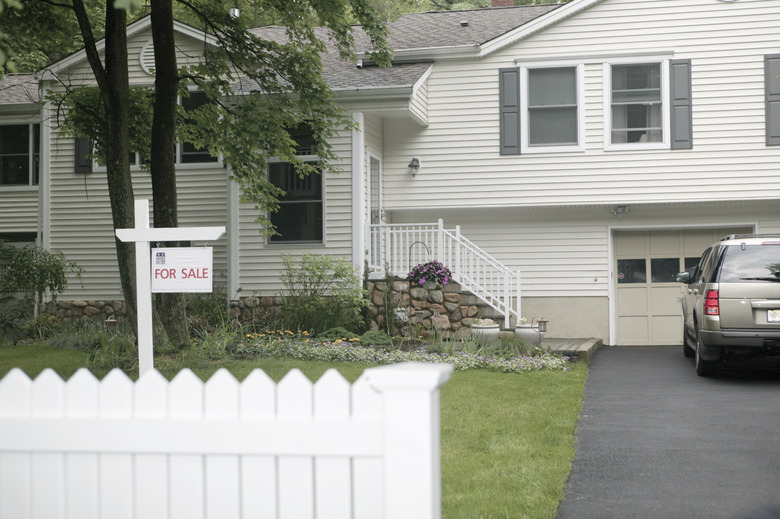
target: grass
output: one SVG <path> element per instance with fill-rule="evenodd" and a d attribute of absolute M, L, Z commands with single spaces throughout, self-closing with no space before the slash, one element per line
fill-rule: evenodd
<path fill-rule="evenodd" d="M 442 510 L 444 519 L 517 518 L 552 519 L 563 496 L 574 453 L 574 432 L 581 405 L 588 367 L 577 363 L 570 372 L 535 371 L 518 374 L 477 369 L 456 372 L 441 391 L 442 479 Z M 225 367 L 241 381 L 254 368 L 262 369 L 278 382 L 291 368 L 301 369 L 310 379 L 316 380 L 328 369 L 334 367 L 350 382 L 356 380 L 367 366 L 356 363 L 336 363 L 273 357 L 267 358 L 205 360 L 201 359 L 188 367 L 205 380 L 220 367 Z M 46 367 L 54 368 L 64 379 L 87 363 L 87 354 L 78 350 L 52 349 L 45 345 L 0 345 L 0 378 L 15 365 L 34 378 Z M 175 375 L 181 364 L 160 362 L 159 369 L 169 379 Z"/>

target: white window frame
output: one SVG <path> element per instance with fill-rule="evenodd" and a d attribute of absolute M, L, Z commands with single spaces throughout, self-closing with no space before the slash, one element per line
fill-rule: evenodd
<path fill-rule="evenodd" d="M 669 113 L 670 99 L 669 70 L 669 59 L 656 56 L 640 56 L 638 57 L 628 57 L 610 60 L 603 63 L 603 79 L 604 151 L 644 150 L 661 149 L 670 149 L 670 139 L 671 129 Z M 612 69 L 612 65 L 650 64 L 660 64 L 661 116 L 662 140 L 657 142 L 612 143 Z"/>
<path fill-rule="evenodd" d="M 40 183 L 42 165 L 42 159 L 43 137 L 41 133 L 43 126 L 41 122 L 37 120 L 31 121 L 28 119 L 8 119 L 0 121 L 1 126 L 28 126 L 29 130 L 28 145 L 28 155 L 30 159 L 28 166 L 28 176 L 26 184 L 0 184 L 0 189 L 5 190 L 33 190 L 37 189 Z M 39 163 L 39 170 L 38 172 L 39 180 L 38 184 L 33 182 L 34 176 L 34 126 L 39 124 L 39 147 L 38 151 Z"/>
<path fill-rule="evenodd" d="M 265 237 L 265 245 L 271 247 L 278 247 L 291 248 L 295 247 L 304 248 L 320 247 L 326 245 L 327 216 L 326 205 L 326 189 L 325 170 L 320 172 L 320 180 L 321 184 L 320 189 L 321 195 L 322 217 L 322 241 L 272 241 L 270 236 Z M 288 163 L 287 162 L 273 156 L 266 161 L 266 177 L 270 183 L 270 164 Z M 296 155 L 302 162 L 316 162 L 321 163 L 321 158 L 317 155 Z"/>
<path fill-rule="evenodd" d="M 564 61 L 556 62 L 539 62 L 519 63 L 521 97 L 520 102 L 521 124 L 521 154 L 585 152 L 584 135 L 584 65 L 578 62 Z M 577 129 L 577 143 L 573 145 L 567 145 L 533 146 L 529 144 L 530 130 L 529 101 L 529 69 L 541 69 L 544 68 L 574 68 L 576 77 Z"/>

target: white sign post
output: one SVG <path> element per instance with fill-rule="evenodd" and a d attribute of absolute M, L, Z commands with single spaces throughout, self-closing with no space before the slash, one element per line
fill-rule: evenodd
<path fill-rule="evenodd" d="M 136 270 L 139 366 L 139 377 L 153 368 L 153 347 L 152 286 L 151 282 L 153 263 L 150 253 L 150 242 L 190 241 L 195 240 L 201 241 L 216 240 L 225 232 L 225 227 L 155 228 L 149 228 L 149 203 L 147 199 L 135 200 L 135 227 L 131 229 L 116 229 L 116 237 L 123 242 L 136 242 Z"/>

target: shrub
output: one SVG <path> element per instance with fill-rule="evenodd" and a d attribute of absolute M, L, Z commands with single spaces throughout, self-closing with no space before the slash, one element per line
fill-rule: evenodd
<path fill-rule="evenodd" d="M 358 338 L 358 335 L 342 327 L 336 327 L 327 330 L 323 332 L 316 335 L 317 340 L 325 341 L 348 340 Z"/>
<path fill-rule="evenodd" d="M 26 322 L 22 326 L 22 333 L 24 337 L 40 342 L 44 341 L 53 334 L 58 332 L 62 323 L 57 317 L 51 314 L 39 314 Z"/>
<path fill-rule="evenodd" d="M 378 348 L 390 348 L 394 347 L 394 343 L 391 337 L 383 331 L 369 331 L 360 336 L 361 342 L 365 346 L 372 346 Z"/>
<path fill-rule="evenodd" d="M 360 330 L 363 326 L 361 311 L 368 303 L 354 265 L 345 258 L 338 258 L 322 255 L 304 254 L 298 262 L 286 253 L 282 253 L 284 268 L 281 279 L 287 291 L 282 297 L 282 316 L 284 328 L 289 330 L 300 331 L 306 330 L 315 334 L 334 327 L 342 327 L 355 331 Z"/>
<path fill-rule="evenodd" d="M 204 333 L 209 330 L 213 330 L 229 320 L 227 301 L 227 297 L 225 293 L 216 292 L 209 294 L 190 294 L 185 300 L 188 327 L 193 336 Z"/>

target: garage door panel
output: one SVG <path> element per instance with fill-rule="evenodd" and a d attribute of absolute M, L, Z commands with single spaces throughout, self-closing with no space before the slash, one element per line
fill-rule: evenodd
<path fill-rule="evenodd" d="M 651 321 L 652 337 L 653 343 L 659 345 L 682 345 L 682 315 L 678 316 L 653 316 Z"/>
<path fill-rule="evenodd" d="M 680 286 L 675 285 L 659 287 L 651 287 L 650 298 L 651 302 L 650 309 L 650 314 L 672 315 L 681 314 L 681 303 L 679 299 L 681 292 Z"/>
<path fill-rule="evenodd" d="M 679 255 L 680 251 L 680 235 L 679 231 L 660 232 L 653 232 L 649 233 L 650 242 L 649 246 L 651 254 L 655 256 L 660 255 Z"/>
<path fill-rule="evenodd" d="M 647 295 L 647 289 L 644 285 L 639 287 L 621 287 L 618 299 L 618 315 L 648 314 Z"/>
<path fill-rule="evenodd" d="M 647 344 L 649 340 L 649 319 L 645 316 L 631 316 L 627 317 L 620 317 L 618 320 L 618 344 L 625 345 L 638 345 Z"/>

